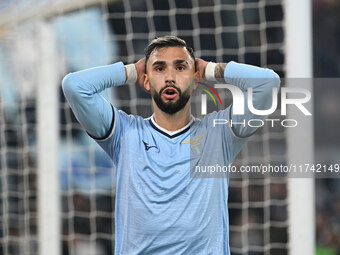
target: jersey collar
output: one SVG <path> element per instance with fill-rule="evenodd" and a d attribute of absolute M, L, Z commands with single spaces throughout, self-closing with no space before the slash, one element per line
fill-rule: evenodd
<path fill-rule="evenodd" d="M 169 131 L 161 127 L 155 122 L 153 114 L 149 119 L 151 126 L 159 132 L 170 138 L 173 138 L 178 136 L 184 133 L 189 130 L 191 125 L 194 121 L 194 119 L 193 115 L 190 116 L 190 120 L 188 124 L 182 128 L 178 130 L 174 131 Z"/>

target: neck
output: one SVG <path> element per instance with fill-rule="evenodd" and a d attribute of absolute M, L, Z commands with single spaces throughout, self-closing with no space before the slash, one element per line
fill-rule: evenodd
<path fill-rule="evenodd" d="M 154 102 L 153 101 L 154 109 L 154 113 L 153 117 L 155 122 L 161 127 L 169 131 L 175 131 L 180 129 L 186 126 L 190 121 L 191 112 L 190 109 L 190 100 L 189 100 L 185 107 L 176 113 L 174 114 L 169 114 L 164 112 L 160 110 Z"/>

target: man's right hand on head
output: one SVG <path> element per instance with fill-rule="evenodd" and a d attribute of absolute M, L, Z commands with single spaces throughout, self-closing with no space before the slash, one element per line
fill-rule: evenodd
<path fill-rule="evenodd" d="M 139 61 L 135 63 L 135 65 L 137 72 L 137 78 L 136 83 L 144 90 L 145 90 L 144 86 L 145 74 L 145 57 L 139 60 Z"/>

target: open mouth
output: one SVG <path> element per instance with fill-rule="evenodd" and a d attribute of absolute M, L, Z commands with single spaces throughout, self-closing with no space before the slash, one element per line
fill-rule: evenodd
<path fill-rule="evenodd" d="M 164 89 L 163 93 L 162 91 L 163 96 L 167 99 L 174 99 L 177 95 L 178 93 L 176 89 L 171 87 L 167 87 L 169 88 Z"/>

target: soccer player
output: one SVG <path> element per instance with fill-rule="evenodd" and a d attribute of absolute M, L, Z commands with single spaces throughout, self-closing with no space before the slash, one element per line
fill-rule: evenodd
<path fill-rule="evenodd" d="M 217 162 L 226 166 L 230 165 L 250 135 L 255 132 L 257 128 L 246 125 L 213 125 L 213 119 L 226 119 L 241 123 L 253 118 L 264 119 L 266 116 L 256 116 L 249 111 L 246 102 L 244 115 L 235 115 L 230 107 L 220 111 L 207 114 L 202 121 L 192 116 L 190 110 L 190 96 L 198 78 L 224 78 L 226 82 L 236 86 L 246 94 L 249 87 L 253 88 L 253 104 L 256 109 L 269 109 L 272 101 L 272 88 L 279 87 L 280 81 L 278 76 L 271 70 L 233 62 L 225 63 L 214 63 L 195 58 L 193 51 L 182 39 L 171 35 L 154 39 L 146 48 L 146 56 L 135 64 L 125 65 L 121 62 L 68 74 L 63 81 L 63 91 L 76 117 L 89 134 L 106 152 L 114 163 L 116 171 L 115 254 L 158 254 L 230 254 L 229 243 L 229 228 L 227 203 L 229 178 L 192 178 L 189 172 L 199 165 L 211 165 Z M 154 114 L 147 119 L 137 116 L 128 115 L 113 106 L 98 93 L 111 86 L 120 86 L 130 82 L 136 82 L 152 96 Z M 201 147 L 197 151 L 197 143 Z"/>

